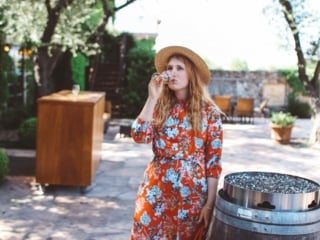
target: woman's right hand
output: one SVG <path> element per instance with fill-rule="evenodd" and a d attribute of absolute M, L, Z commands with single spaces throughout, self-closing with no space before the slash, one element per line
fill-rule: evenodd
<path fill-rule="evenodd" d="M 163 86 L 163 84 L 161 76 L 158 74 L 154 75 L 153 75 L 150 80 L 148 86 L 148 97 L 145 104 L 138 117 L 146 121 L 151 121 L 153 120 L 153 116 L 154 108 L 161 93 Z"/>
<path fill-rule="evenodd" d="M 163 87 L 163 80 L 161 75 L 159 74 L 155 75 L 153 75 L 148 85 L 148 91 L 149 97 L 155 100 L 157 100 L 159 97 Z"/>

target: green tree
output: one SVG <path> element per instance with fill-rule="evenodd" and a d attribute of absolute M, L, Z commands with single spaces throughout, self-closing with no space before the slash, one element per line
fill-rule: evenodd
<path fill-rule="evenodd" d="M 285 41 L 285 46 L 291 46 L 295 51 L 297 59 L 297 70 L 299 79 L 311 100 L 310 103 L 312 111 L 311 116 L 313 125 L 310 137 L 310 142 L 316 144 L 320 144 L 320 100 L 319 85 L 320 63 L 320 36 L 319 27 L 320 21 L 319 14 L 315 13 L 307 0 L 274 0 L 275 5 L 271 9 L 276 9 L 276 14 L 272 14 L 274 22 L 276 22 L 278 27 L 280 26 L 284 27 L 278 31 L 286 34 L 281 36 Z M 313 71 L 308 75 L 308 71 L 311 65 L 314 66 Z"/>
<path fill-rule="evenodd" d="M 237 58 L 234 59 L 233 58 L 230 64 L 230 68 L 231 70 L 242 71 L 247 71 L 249 69 L 248 66 L 247 62 L 244 60 Z"/>
<path fill-rule="evenodd" d="M 0 5 L 4 10 L 4 18 L 8 21 L 5 29 L 7 36 L 16 43 L 25 44 L 33 47 L 34 55 L 34 70 L 37 96 L 41 96 L 46 95 L 54 91 L 54 85 L 52 75 L 57 64 L 63 53 L 68 50 L 74 53 L 80 52 L 88 56 L 93 55 L 99 52 L 99 45 L 101 33 L 104 31 L 109 20 L 115 18 L 115 13 L 125 7 L 134 2 L 136 0 L 127 0 L 120 6 L 115 6 L 115 0 L 85 0 L 81 1 L 69 0 L 0 0 Z"/>

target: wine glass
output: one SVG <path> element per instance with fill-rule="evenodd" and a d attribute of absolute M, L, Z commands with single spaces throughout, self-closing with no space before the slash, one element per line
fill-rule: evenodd
<path fill-rule="evenodd" d="M 75 98 L 79 95 L 80 89 L 80 85 L 78 84 L 74 84 L 72 87 L 72 93 Z"/>
<path fill-rule="evenodd" d="M 165 71 L 161 73 L 156 72 L 152 74 L 152 78 L 156 77 L 160 77 L 162 80 L 164 84 L 168 84 L 171 78 L 171 73 L 169 71 Z"/>

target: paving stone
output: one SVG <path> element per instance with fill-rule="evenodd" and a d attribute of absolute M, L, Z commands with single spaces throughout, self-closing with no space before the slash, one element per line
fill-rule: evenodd
<path fill-rule="evenodd" d="M 49 186 L 42 192 L 35 180 L 34 176 L 8 176 L 0 186 L 0 240 L 66 240 L 127 240 L 130 234 L 136 192 L 145 168 L 152 157 L 151 144 L 134 144 L 131 138 L 120 138 L 118 133 L 119 129 L 116 124 L 111 124 L 107 133 L 104 138 L 102 157 L 92 186 L 84 193 L 80 191 L 79 187 Z M 292 141 L 289 145 L 274 144 L 270 137 L 270 132 L 268 120 L 262 119 L 256 119 L 254 124 L 224 124 L 225 136 L 222 160 L 223 164 L 223 171 L 219 184 L 219 188 L 223 188 L 223 177 L 229 173 L 245 171 L 266 171 L 291 174 L 310 179 L 320 183 L 320 149 L 308 147 L 307 140 L 310 128 L 310 120 L 304 120 L 298 119 L 297 123 L 293 130 Z M 24 156 L 23 150 L 11 151 L 16 156 Z M 34 152 L 27 151 L 26 156 L 34 156 Z"/>

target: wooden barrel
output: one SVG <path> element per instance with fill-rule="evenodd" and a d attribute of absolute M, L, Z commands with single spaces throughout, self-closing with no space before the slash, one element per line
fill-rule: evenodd
<path fill-rule="evenodd" d="M 224 191 L 220 189 L 217 199 L 212 221 L 208 231 L 208 235 L 207 240 L 320 240 L 320 206 L 311 210 L 301 211 L 282 211 L 262 210 L 242 207 L 229 201 L 224 195 Z"/>

